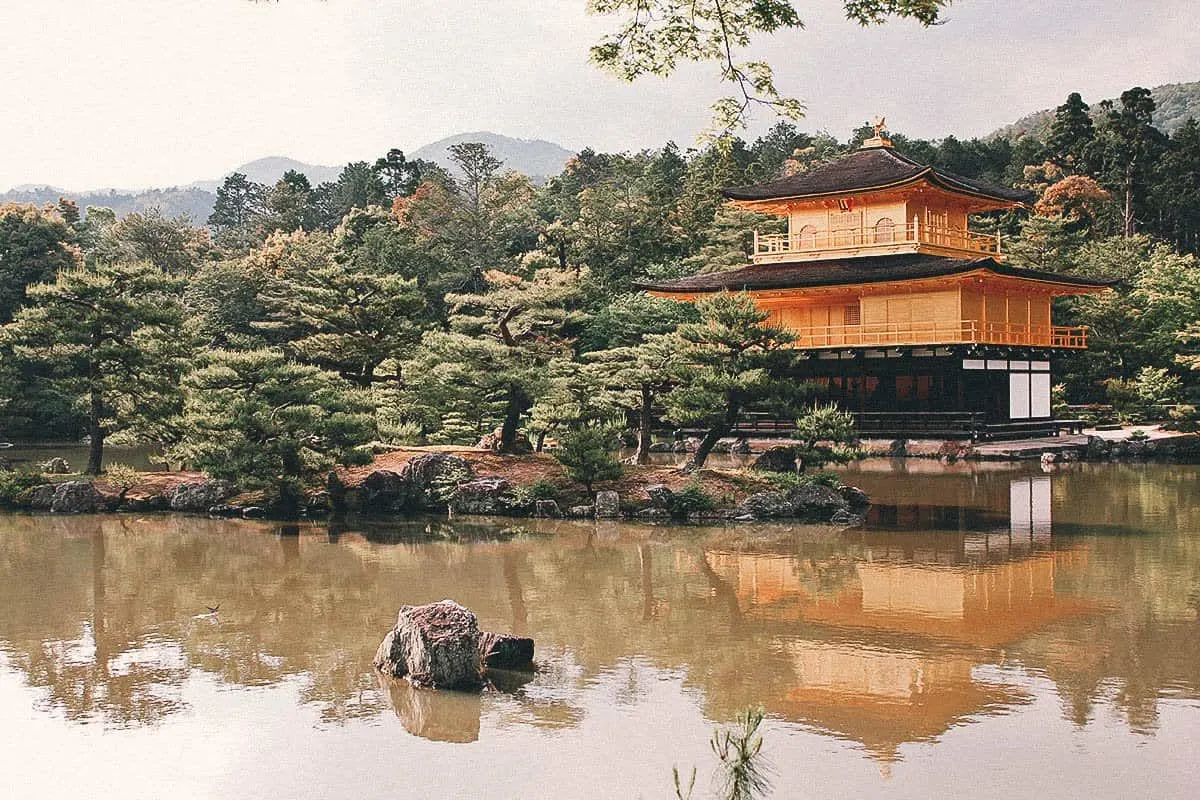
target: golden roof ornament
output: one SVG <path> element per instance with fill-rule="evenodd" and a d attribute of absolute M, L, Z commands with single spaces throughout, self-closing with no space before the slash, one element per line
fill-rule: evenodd
<path fill-rule="evenodd" d="M 861 146 L 861 149 L 866 149 L 892 146 L 892 141 L 885 136 L 886 130 L 886 118 L 882 116 L 875 116 L 871 123 L 874 130 L 874 134 L 871 138 L 865 139 Z"/>

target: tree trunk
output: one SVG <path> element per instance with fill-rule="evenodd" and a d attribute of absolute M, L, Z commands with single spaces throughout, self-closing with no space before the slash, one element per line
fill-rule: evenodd
<path fill-rule="evenodd" d="M 1134 217 L 1133 208 L 1133 165 L 1132 161 L 1126 170 L 1125 189 L 1124 226 L 1124 235 L 1126 238 L 1134 236 L 1135 231 Z"/>
<path fill-rule="evenodd" d="M 507 399 L 505 417 L 501 431 L 499 453 L 514 453 L 520 419 L 527 407 L 527 401 L 524 392 L 518 387 L 512 386 L 509 390 Z"/>
<path fill-rule="evenodd" d="M 98 476 L 102 473 L 105 432 L 101 424 L 103 409 L 103 404 L 100 390 L 93 384 L 90 394 L 90 402 L 88 428 L 90 442 L 89 447 L 89 456 L 86 470 L 87 474 Z"/>
<path fill-rule="evenodd" d="M 729 399 L 723 418 L 710 429 L 702 439 L 699 446 L 684 467 L 684 472 L 692 472 L 702 468 L 707 458 L 718 441 L 731 432 L 736 422 L 740 409 L 740 403 L 735 400 Z"/>
<path fill-rule="evenodd" d="M 639 426 L 636 450 L 633 460 L 635 464 L 642 465 L 648 464 L 650 460 L 651 431 L 653 394 L 647 384 L 643 384 L 641 388 L 641 401 L 639 413 Z"/>
<path fill-rule="evenodd" d="M 543 452 L 545 439 L 547 438 L 547 431 L 544 430 L 538 433 L 536 443 L 534 448 L 534 452 L 539 453 Z"/>

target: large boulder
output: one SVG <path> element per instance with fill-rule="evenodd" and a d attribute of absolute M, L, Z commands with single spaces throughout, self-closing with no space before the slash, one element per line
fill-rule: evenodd
<path fill-rule="evenodd" d="M 620 516 L 620 499 L 619 495 L 616 491 L 608 490 L 596 492 L 595 501 L 595 516 L 598 518 L 615 518 Z"/>
<path fill-rule="evenodd" d="M 562 516 L 561 510 L 558 504 L 555 500 L 537 500 L 535 503 L 535 512 L 538 517 L 558 518 Z"/>
<path fill-rule="evenodd" d="M 454 454 L 433 452 L 421 454 L 412 458 L 401 467 L 400 475 L 405 478 L 423 491 L 427 491 L 440 479 L 458 476 L 462 476 L 464 480 L 473 476 L 469 462 Z"/>
<path fill-rule="evenodd" d="M 476 616 L 469 610 L 450 600 L 418 606 L 402 606 L 396 624 L 383 640 L 374 659 L 375 667 L 393 677 L 406 677 L 415 684 L 437 688 L 474 689 L 482 685 L 479 631 Z"/>
<path fill-rule="evenodd" d="M 398 512 L 407 510 L 412 507 L 421 505 L 422 494 L 399 472 L 385 469 L 375 469 L 362 480 L 357 489 L 357 499 L 355 504 L 359 510 L 379 512 Z"/>
<path fill-rule="evenodd" d="M 508 634 L 482 632 L 479 641 L 479 654 L 483 666 L 489 669 L 522 670 L 522 671 L 533 669 L 534 642 L 531 638 L 519 637 Z"/>
<path fill-rule="evenodd" d="M 61 475 L 68 474 L 72 471 L 69 463 L 63 457 L 53 457 L 40 465 L 40 469 L 43 474 Z"/>
<path fill-rule="evenodd" d="M 799 485 L 788 493 L 788 498 L 794 509 L 793 515 L 807 519 L 827 521 L 838 511 L 848 508 L 849 504 L 838 491 L 828 486 L 821 484 L 812 483 Z"/>
<path fill-rule="evenodd" d="M 175 511 L 197 511 L 206 512 L 237 492 L 229 482 L 211 479 L 176 484 L 165 492 L 168 509 Z"/>
<path fill-rule="evenodd" d="M 869 495 L 859 488 L 854 486 L 844 485 L 838 491 L 842 498 L 852 508 L 862 509 L 871 506 L 871 501 Z"/>
<path fill-rule="evenodd" d="M 753 519 L 769 519 L 785 517 L 791 517 L 794 513 L 795 505 L 787 496 L 779 492 L 768 491 L 753 494 L 747 497 L 735 508 L 731 510 L 730 516 L 736 519 L 748 518 Z"/>
<path fill-rule="evenodd" d="M 51 484 L 43 484 L 31 488 L 28 492 L 28 504 L 30 508 L 37 510 L 49 510 L 58 486 Z"/>
<path fill-rule="evenodd" d="M 90 513 L 103 510 L 106 502 L 104 497 L 89 481 L 68 481 L 57 485 L 50 504 L 50 510 L 55 513 Z"/>
<path fill-rule="evenodd" d="M 778 473 L 794 473 L 797 469 L 797 447 L 789 445 L 777 445 L 769 448 L 761 453 L 751 465 L 751 470 Z"/>
<path fill-rule="evenodd" d="M 673 495 L 672 490 L 663 484 L 652 484 L 646 486 L 644 490 L 649 499 L 651 508 L 665 509 L 669 509 Z"/>
<path fill-rule="evenodd" d="M 512 486 L 507 480 L 497 477 L 483 477 L 459 484 L 449 504 L 452 511 L 461 514 L 503 514 L 510 510 L 507 496 Z"/>

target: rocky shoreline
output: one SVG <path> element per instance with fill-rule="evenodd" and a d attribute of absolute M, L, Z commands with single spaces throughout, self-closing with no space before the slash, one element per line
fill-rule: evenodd
<path fill-rule="evenodd" d="M 770 470 L 703 470 L 685 475 L 672 466 L 627 466 L 621 479 L 599 485 L 594 493 L 569 480 L 558 461 L 547 455 L 504 456 L 476 448 L 407 448 L 379 455 L 371 465 L 330 473 L 325 486 L 308 492 L 301 514 L 310 518 L 343 513 L 409 516 L 428 513 L 463 515 L 593 519 L 635 519 L 652 522 L 718 520 L 747 521 L 787 518 L 849 526 L 860 524 L 870 499 L 857 488 L 806 480 L 785 463 L 778 472 L 792 471 L 791 480 L 781 480 Z M 232 484 L 194 472 L 142 472 L 132 486 L 117 488 L 104 478 L 91 479 L 70 475 L 49 475 L 8 497 L 8 506 L 21 510 L 67 514 L 114 512 L 185 512 L 254 519 L 272 513 L 260 493 L 244 493 Z M 769 451 L 759 459 L 773 462 Z"/>

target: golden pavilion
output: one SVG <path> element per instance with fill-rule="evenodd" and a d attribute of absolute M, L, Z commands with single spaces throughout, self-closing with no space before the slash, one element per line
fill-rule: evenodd
<path fill-rule="evenodd" d="M 787 233 L 755 235 L 751 265 L 736 270 L 638 284 L 653 295 L 691 301 L 719 291 L 745 291 L 778 323 L 796 333 L 795 347 L 804 352 L 795 377 L 821 386 L 823 396 L 856 413 L 863 433 L 986 437 L 1057 433 L 1063 422 L 1052 419 L 1050 356 L 1087 347 L 1087 329 L 1054 325 L 1051 302 L 1057 297 L 1106 291 L 1111 282 L 1013 267 L 1006 261 L 1000 235 L 973 232 L 968 224 L 972 215 L 1024 207 L 1033 197 L 1022 191 L 991 186 L 918 163 L 896 151 L 879 126 L 857 151 L 830 163 L 764 183 L 724 190 L 725 197 L 744 209 L 787 218 Z"/>

